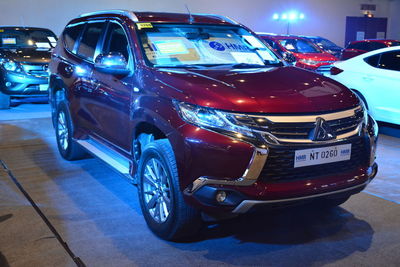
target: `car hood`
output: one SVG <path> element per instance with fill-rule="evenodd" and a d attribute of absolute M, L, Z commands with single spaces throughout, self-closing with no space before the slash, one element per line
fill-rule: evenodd
<path fill-rule="evenodd" d="M 223 110 L 254 113 L 317 113 L 350 108 L 358 105 L 358 99 L 350 90 L 333 80 L 314 73 L 293 67 L 280 67 L 278 68 L 270 68 L 234 70 L 205 69 L 199 70 L 175 69 L 158 69 L 153 71 L 154 78 L 163 84 L 180 91 L 186 96 L 179 100 Z"/>
<path fill-rule="evenodd" d="M 336 61 L 337 59 L 332 54 L 323 52 L 325 53 L 295 53 L 296 58 L 301 59 L 308 59 L 318 61 Z"/>
<path fill-rule="evenodd" d="M 3 58 L 9 59 L 17 62 L 36 63 L 49 63 L 51 58 L 51 51 L 49 50 L 39 50 L 32 48 L 17 48 L 15 49 L 0 49 L 0 57 Z"/>

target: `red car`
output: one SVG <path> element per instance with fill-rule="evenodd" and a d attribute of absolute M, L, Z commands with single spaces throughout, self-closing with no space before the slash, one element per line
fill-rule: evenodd
<path fill-rule="evenodd" d="M 368 40 L 366 40 L 356 41 L 350 42 L 348 46 L 343 50 L 341 55 L 340 60 L 344 60 L 360 55 L 364 53 L 383 48 L 387 47 L 398 46 L 400 45 L 400 42 L 396 40 L 373 39 L 372 39 Z"/>
<path fill-rule="evenodd" d="M 329 207 L 341 204 L 352 195 L 363 190 L 376 174 L 375 151 L 377 136 L 377 125 L 360 101 L 349 89 L 331 79 L 286 64 L 251 30 L 225 17 L 213 15 L 118 11 L 113 10 L 86 14 L 71 21 L 64 30 L 53 53 L 50 69 L 50 96 L 53 120 L 59 152 L 66 160 L 75 160 L 83 157 L 87 151 L 103 160 L 138 186 L 139 203 L 148 226 L 157 235 L 170 241 L 196 234 L 204 219 L 214 219 L 240 215 L 261 206 L 282 206 L 311 201 L 317 201 Z"/>
<path fill-rule="evenodd" d="M 324 51 L 314 44 L 308 39 L 296 36 L 290 36 L 258 33 L 259 36 L 265 41 L 279 54 L 285 59 L 289 62 L 295 65 L 295 66 L 319 72 L 329 72 L 329 66 L 333 63 L 338 60 L 337 58 L 330 53 Z"/>

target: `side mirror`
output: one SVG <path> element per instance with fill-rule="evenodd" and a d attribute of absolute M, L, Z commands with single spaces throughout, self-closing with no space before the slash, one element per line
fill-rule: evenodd
<path fill-rule="evenodd" d="M 98 71 L 111 74 L 120 75 L 128 75 L 130 72 L 126 58 L 120 53 L 112 52 L 111 52 L 107 54 L 101 54 L 96 57 L 95 62 L 95 67 Z"/>
<path fill-rule="evenodd" d="M 288 52 L 284 52 L 283 55 L 283 59 L 287 62 L 291 64 L 294 64 L 296 62 L 296 58 L 293 54 Z"/>

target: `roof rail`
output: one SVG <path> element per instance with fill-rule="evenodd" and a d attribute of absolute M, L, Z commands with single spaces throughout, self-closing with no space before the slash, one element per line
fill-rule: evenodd
<path fill-rule="evenodd" d="M 103 11 L 99 11 L 87 13 L 81 15 L 78 17 L 85 17 L 94 15 L 111 14 L 125 15 L 126 16 L 135 22 L 136 22 L 139 20 L 133 11 L 123 10 L 101 10 Z"/>

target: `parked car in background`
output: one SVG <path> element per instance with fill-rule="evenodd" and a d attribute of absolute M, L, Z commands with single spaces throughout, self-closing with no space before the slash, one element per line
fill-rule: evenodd
<path fill-rule="evenodd" d="M 51 57 L 51 49 L 55 47 L 57 41 L 57 37 L 52 31 L 43 28 L 23 27 L 0 27 L 0 108 L 8 108 L 10 105 L 10 97 L 23 97 L 44 96 L 48 96 L 48 67 Z"/>
<path fill-rule="evenodd" d="M 317 36 L 304 36 L 302 35 L 298 37 L 301 37 L 306 38 L 312 42 L 320 48 L 326 52 L 327 52 L 333 55 L 337 58 L 340 58 L 343 48 L 337 45 L 331 41 L 325 38 Z"/>
<path fill-rule="evenodd" d="M 329 72 L 330 66 L 333 63 L 338 60 L 336 57 L 329 53 L 324 51 L 307 39 L 300 37 L 285 35 L 276 35 L 272 34 L 258 33 L 258 35 L 274 49 L 274 51 L 281 55 L 285 60 L 294 65 L 298 67 L 307 69 L 322 73 Z"/>
<path fill-rule="evenodd" d="M 364 53 L 383 48 L 387 47 L 398 46 L 400 45 L 400 42 L 396 40 L 374 39 L 369 39 L 367 40 L 355 41 L 348 44 L 348 45 L 342 52 L 342 56 L 341 54 L 340 60 L 346 60 L 353 57 L 360 55 Z"/>
<path fill-rule="evenodd" d="M 138 185 L 139 200 L 144 218 L 152 232 L 165 239 L 174 240 L 196 234 L 200 227 L 203 219 L 219 219 L 243 214 L 264 205 L 281 206 L 317 201 L 324 207 L 336 206 L 346 201 L 350 196 L 363 190 L 376 175 L 375 151 L 377 136 L 377 126 L 354 93 L 339 83 L 315 73 L 287 65 L 251 30 L 225 17 L 214 15 L 118 11 L 113 10 L 85 14 L 68 23 L 54 51 L 50 67 L 50 97 L 52 115 L 59 152 L 67 160 L 79 159 L 88 151 L 104 161 Z"/>
<path fill-rule="evenodd" d="M 366 105 L 373 117 L 380 121 L 396 124 L 400 124 L 400 47 L 390 47 L 369 52 L 352 58 L 345 61 L 335 63 L 331 70 L 330 77 L 343 84 L 357 93 Z"/>

